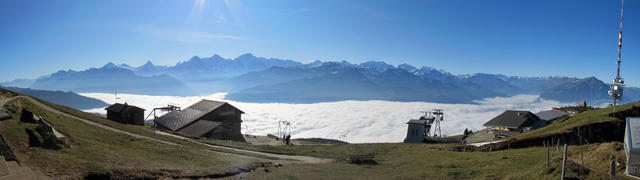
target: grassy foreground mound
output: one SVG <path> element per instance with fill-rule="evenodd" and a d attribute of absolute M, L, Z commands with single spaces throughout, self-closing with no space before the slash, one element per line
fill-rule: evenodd
<path fill-rule="evenodd" d="M 353 154 L 361 154 L 369 152 L 376 153 L 374 164 L 352 164 L 342 160 L 333 163 L 321 164 L 300 164 L 295 166 L 269 167 L 257 170 L 248 175 L 247 179 L 560 179 L 562 160 L 561 150 L 551 149 L 551 160 L 547 167 L 547 148 L 537 147 L 496 151 L 490 152 L 472 151 L 460 152 L 463 146 L 451 144 L 421 144 L 385 143 L 381 144 L 318 145 L 295 147 L 308 154 L 320 154 L 320 156 L 343 157 Z M 616 173 L 619 179 L 631 179 L 624 176 L 624 150 L 620 149 L 621 143 L 605 143 L 580 146 L 569 146 L 568 153 L 569 160 L 568 165 L 569 169 L 565 177 L 584 179 L 608 179 L 608 164 L 612 158 L 617 160 L 618 166 Z M 584 164 L 580 164 L 580 157 L 584 157 Z"/>
<path fill-rule="evenodd" d="M 8 103 L 4 108 L 12 115 L 11 119 L 0 121 L 0 133 L 14 152 L 19 162 L 52 177 L 73 178 L 79 178 L 89 176 L 109 176 L 118 178 L 199 177 L 214 177 L 238 171 L 254 165 L 254 161 L 234 156 L 225 155 L 196 148 L 184 147 L 165 144 L 149 140 L 136 138 L 83 123 L 77 120 L 49 112 L 41 109 L 27 100 L 19 98 Z M 58 150 L 35 147 L 30 147 L 30 140 L 28 135 L 25 131 L 35 131 L 36 137 L 41 138 L 35 130 L 36 124 L 19 122 L 20 112 L 23 107 L 43 117 L 57 130 L 69 138 L 68 142 L 69 146 Z"/>
<path fill-rule="evenodd" d="M 609 107 L 586 111 L 567 118 L 555 121 L 547 126 L 510 137 L 496 144 L 484 146 L 481 150 L 498 150 L 512 148 L 523 148 L 533 146 L 544 146 L 544 144 L 560 145 L 564 144 L 575 145 L 579 145 L 595 143 L 614 142 L 622 142 L 624 138 L 624 130 L 626 117 L 636 117 L 640 116 L 640 102 L 635 102 L 617 106 L 615 108 Z"/>
<path fill-rule="evenodd" d="M 611 107 L 604 108 L 587 111 L 577 114 L 571 117 L 560 120 L 542 128 L 534 130 L 515 136 L 517 138 L 531 137 L 551 134 L 555 134 L 571 132 L 574 128 L 586 126 L 593 124 L 604 124 L 608 123 L 611 124 L 624 123 L 624 122 L 628 116 L 639 116 L 638 111 L 640 107 L 640 102 L 635 102 L 617 106 L 615 108 Z"/>

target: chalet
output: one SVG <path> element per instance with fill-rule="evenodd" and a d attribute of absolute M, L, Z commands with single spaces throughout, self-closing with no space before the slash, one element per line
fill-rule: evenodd
<path fill-rule="evenodd" d="M 144 125 L 144 109 L 134 106 L 129 105 L 126 103 L 123 104 L 117 103 L 106 108 L 104 109 L 107 110 L 107 119 L 117 122 L 126 124 L 143 125 Z"/>
<path fill-rule="evenodd" d="M 534 114 L 528 111 L 523 111 L 507 110 L 484 124 L 485 127 L 492 129 L 496 131 L 515 132 L 521 132 L 530 130 L 545 126 L 547 123 L 546 121 L 542 120 Z"/>
<path fill-rule="evenodd" d="M 550 123 L 556 120 L 562 119 L 563 118 L 568 117 L 568 113 L 563 112 L 559 112 L 551 110 L 547 110 L 549 111 L 542 111 L 535 114 L 537 116 L 542 120 L 544 120 Z"/>
<path fill-rule="evenodd" d="M 156 129 L 165 130 L 189 137 L 201 137 L 227 140 L 244 141 L 244 139 L 241 133 L 241 116 L 244 112 L 233 106 L 225 102 L 206 100 L 204 99 L 182 110 L 170 112 L 154 120 Z"/>

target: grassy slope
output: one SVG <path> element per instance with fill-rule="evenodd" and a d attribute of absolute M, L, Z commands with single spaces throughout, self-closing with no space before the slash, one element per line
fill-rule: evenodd
<path fill-rule="evenodd" d="M 340 162 L 329 164 L 307 164 L 268 168 L 269 172 L 259 170 L 251 174 L 248 178 L 283 179 L 323 179 L 327 177 L 338 179 L 507 179 L 511 178 L 520 179 L 549 179 L 558 178 L 559 174 L 557 170 L 549 173 L 545 173 L 546 153 L 545 148 L 532 148 L 492 152 L 455 152 L 439 150 L 432 148 L 433 145 L 423 144 L 357 144 L 324 148 L 338 154 L 350 154 L 356 152 L 376 152 L 377 165 L 356 165 L 345 162 Z"/>
<path fill-rule="evenodd" d="M 613 112 L 613 108 L 611 107 L 588 111 L 581 113 L 579 113 L 574 116 L 564 119 L 556 121 L 549 125 L 542 128 L 523 133 L 511 138 L 520 138 L 520 139 L 529 137 L 540 136 L 563 133 L 570 131 L 573 128 L 590 124 L 595 123 L 613 121 L 623 121 L 608 115 Z M 615 110 L 616 112 L 628 110 L 635 106 L 640 106 L 640 102 L 635 102 L 617 106 Z"/>
<path fill-rule="evenodd" d="M 547 149 L 542 147 L 517 149 L 489 152 L 453 152 L 439 149 L 432 147 L 441 145 L 390 143 L 388 144 L 354 144 L 343 146 L 330 146 L 323 148 L 327 151 L 337 154 L 347 154 L 367 152 L 376 152 L 377 165 L 356 165 L 341 161 L 329 164 L 302 164 L 294 166 L 270 167 L 260 169 L 249 175 L 248 179 L 325 179 L 329 178 L 334 179 L 556 179 L 560 178 L 560 173 L 562 161 L 561 153 L 562 149 L 558 151 L 552 150 L 550 168 L 546 164 Z M 568 157 L 575 162 L 568 163 L 571 171 L 567 173 L 567 177 L 576 177 L 580 166 L 574 163 L 579 162 L 581 149 L 584 154 L 585 166 L 595 169 L 589 173 L 579 175 L 581 179 L 608 179 L 608 164 L 613 157 L 624 164 L 624 151 L 619 143 L 607 143 L 582 146 L 569 146 Z M 631 179 L 623 176 L 624 168 L 618 168 L 617 175 L 621 179 Z"/>
<path fill-rule="evenodd" d="M 72 139 L 71 148 L 65 148 L 61 150 L 50 150 L 37 147 L 28 147 L 28 138 L 24 128 L 33 129 L 37 125 L 19 122 L 20 114 L 11 113 L 14 118 L 0 122 L 0 132 L 14 150 L 20 162 L 52 176 L 70 175 L 74 177 L 81 177 L 91 172 L 98 173 L 119 171 L 128 173 L 136 176 L 165 175 L 169 176 L 191 174 L 197 175 L 216 174 L 233 171 L 237 168 L 242 168 L 252 164 L 254 162 L 232 156 L 226 156 L 197 149 L 168 145 L 143 139 L 138 139 L 125 135 L 91 126 L 76 120 L 44 111 L 27 101 L 20 99 L 15 107 L 4 106 L 8 109 L 19 107 L 25 107 L 42 116 L 59 131 Z"/>
<path fill-rule="evenodd" d="M 268 159 L 277 159 L 272 157 L 250 153 L 210 147 L 190 142 L 177 138 L 164 135 L 156 134 L 154 128 L 147 125 L 142 126 L 123 124 L 109 120 L 104 117 L 71 108 L 46 101 L 40 99 L 34 98 L 35 99 L 42 103 L 59 111 L 81 118 L 89 120 L 95 122 L 117 129 L 129 132 L 136 134 L 141 135 L 174 143 L 192 147 L 196 147 L 210 150 L 215 151 L 231 153 L 256 157 Z"/>

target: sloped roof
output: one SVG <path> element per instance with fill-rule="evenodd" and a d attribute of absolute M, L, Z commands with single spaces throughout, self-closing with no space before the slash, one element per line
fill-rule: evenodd
<path fill-rule="evenodd" d="M 204 99 L 180 111 L 173 111 L 166 114 L 162 116 L 155 120 L 155 122 L 161 124 L 166 127 L 173 131 L 175 131 L 191 123 L 212 111 L 227 103 L 224 102 L 208 100 Z"/>
<path fill-rule="evenodd" d="M 562 117 L 567 116 L 567 113 L 552 111 L 553 110 L 550 110 L 546 111 L 542 111 L 535 114 L 537 116 L 541 119 L 547 121 L 551 121 Z"/>
<path fill-rule="evenodd" d="M 426 120 L 420 120 L 412 119 L 408 121 L 407 124 L 426 124 Z"/>
<path fill-rule="evenodd" d="M 178 133 L 188 136 L 193 137 L 199 137 L 212 130 L 218 126 L 222 124 L 222 122 L 219 122 L 207 120 L 198 120 L 196 122 L 186 126 L 178 131 Z"/>
<path fill-rule="evenodd" d="M 528 111 L 522 111 L 508 110 L 488 121 L 482 126 L 491 127 L 503 127 L 519 129 L 520 128 L 529 126 L 533 123 L 538 119 L 539 119 L 536 115 Z"/>
<path fill-rule="evenodd" d="M 129 105 L 125 103 L 125 104 L 116 103 L 106 108 L 105 109 L 105 110 L 110 111 L 120 112 L 132 110 L 141 111 L 145 111 L 145 110 L 136 106 Z"/>

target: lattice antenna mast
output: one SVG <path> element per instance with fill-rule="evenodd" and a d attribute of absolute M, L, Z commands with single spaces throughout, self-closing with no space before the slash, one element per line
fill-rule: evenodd
<path fill-rule="evenodd" d="M 425 128 L 423 134 L 423 136 L 428 137 L 432 137 L 431 131 L 431 127 L 432 127 L 435 120 L 435 118 L 432 113 L 433 112 L 427 111 L 421 111 L 420 112 L 425 114 L 419 119 L 424 120 L 425 120 Z M 436 131 L 434 127 L 434 134 L 435 132 Z"/>
<path fill-rule="evenodd" d="M 617 73 L 616 78 L 621 78 L 620 73 L 621 55 L 622 41 L 622 37 L 623 19 L 623 6 L 624 0 L 621 0 L 621 15 L 620 20 L 619 43 L 618 50 L 617 67 Z"/>
<path fill-rule="evenodd" d="M 624 0 L 621 0 L 621 6 L 620 27 L 619 36 L 618 43 L 619 41 L 618 48 L 618 56 L 616 64 L 617 64 L 617 70 L 616 77 L 614 78 L 610 88 L 609 93 L 611 97 L 612 102 L 612 106 L 616 106 L 618 100 L 622 99 L 623 91 L 624 81 L 620 74 L 621 57 L 622 39 L 623 7 Z"/>
<path fill-rule="evenodd" d="M 433 109 L 432 115 L 433 114 L 435 118 L 434 137 L 444 137 L 441 130 L 441 121 L 443 121 L 444 113 L 443 115 L 442 109 Z"/>
<path fill-rule="evenodd" d="M 289 135 L 291 130 L 290 123 L 291 122 L 285 121 L 278 121 L 278 131 L 277 135 L 280 139 L 281 138 L 284 136 Z"/>

